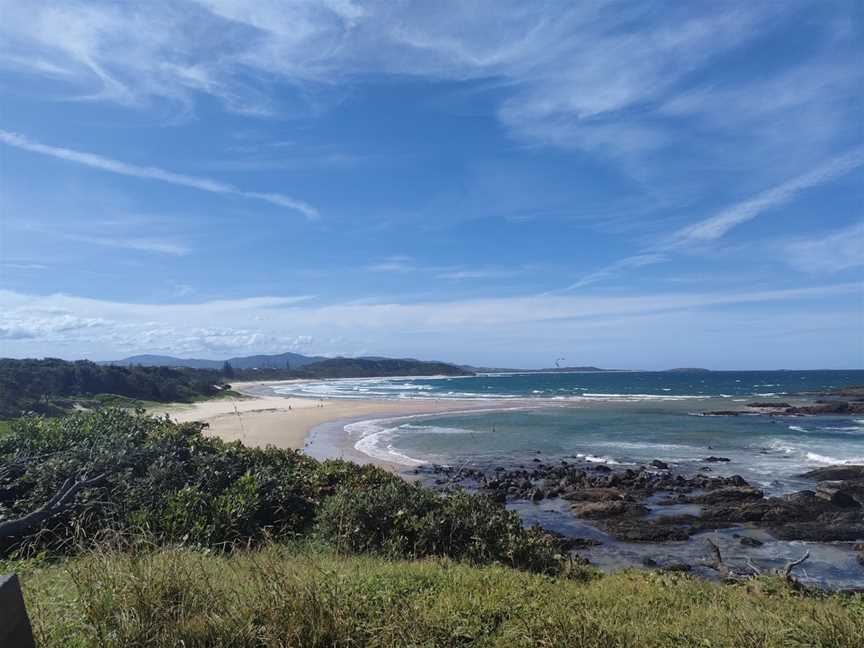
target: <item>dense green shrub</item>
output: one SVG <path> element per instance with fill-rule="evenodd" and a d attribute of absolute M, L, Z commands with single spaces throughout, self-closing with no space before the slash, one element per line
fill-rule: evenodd
<path fill-rule="evenodd" d="M 10 433 L 0 441 L 0 516 L 18 517 L 46 503 L 66 480 L 105 475 L 96 485 L 79 493 L 74 508 L 56 519 L 36 537 L 26 538 L 25 547 L 61 550 L 74 538 L 90 538 L 105 529 L 134 529 L 153 535 L 156 539 L 211 546 L 235 542 L 256 542 L 268 536 L 302 534 L 311 526 L 319 500 L 333 491 L 333 466 L 322 472 L 321 464 L 292 450 L 254 449 L 202 436 L 203 425 L 195 423 L 178 424 L 169 420 L 115 409 L 110 409 L 51 419 L 28 417 L 15 422 Z M 370 472 L 376 479 L 381 471 L 354 466 L 341 469 L 342 479 L 363 479 L 358 475 Z"/>
<path fill-rule="evenodd" d="M 18 359 L 0 358 L 0 419 L 15 418 L 27 410 L 48 415 L 58 415 L 71 408 L 75 401 L 81 398 L 110 394 L 133 399 L 165 402 L 188 401 L 198 398 L 217 395 L 222 389 L 223 377 L 218 371 L 165 367 L 122 366 L 102 365 L 84 360 L 72 362 L 52 358 L 38 359 Z M 99 405 L 99 398 L 88 398 L 88 404 Z"/>
<path fill-rule="evenodd" d="M 342 549 L 355 553 L 377 553 L 392 557 L 407 557 L 446 556 L 478 563 L 500 562 L 516 567 L 545 572 L 556 572 L 560 567 L 554 548 L 539 529 L 524 529 L 516 513 L 508 510 L 484 496 L 455 492 L 444 496 L 401 481 L 395 481 L 368 489 L 344 488 L 323 503 L 317 519 L 317 534 Z"/>
<path fill-rule="evenodd" d="M 478 563 L 498 562 L 535 571 L 554 572 L 561 568 L 553 544 L 538 530 L 524 530 L 515 514 L 484 497 L 458 492 L 443 496 L 407 483 L 382 469 L 335 460 L 320 462 L 291 450 L 249 448 L 202 435 L 203 423 L 180 424 L 142 412 L 108 409 L 51 419 L 30 416 L 15 422 L 8 434 L 0 439 L 0 518 L 18 518 L 48 502 L 65 481 L 102 476 L 95 484 L 78 492 L 74 505 L 47 522 L 37 533 L 7 542 L 0 550 L 27 553 L 43 550 L 68 553 L 109 531 L 126 536 L 143 535 L 158 544 L 167 543 L 218 549 L 254 545 L 272 538 L 282 540 L 312 535 L 351 553 L 373 552 L 397 557 L 446 556 Z"/>

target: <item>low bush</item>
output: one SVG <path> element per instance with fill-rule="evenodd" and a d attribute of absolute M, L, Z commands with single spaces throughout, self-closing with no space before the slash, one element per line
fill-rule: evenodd
<path fill-rule="evenodd" d="M 379 468 L 340 461 L 318 461 L 291 450 L 249 448 L 202 436 L 203 424 L 177 424 L 167 419 L 115 408 L 51 419 L 31 417 L 18 420 L 0 444 L 0 518 L 19 518 L 45 504 L 67 480 L 98 479 L 78 493 L 73 506 L 58 513 L 31 534 L 8 539 L 0 549 L 18 555 L 72 553 L 109 533 L 149 538 L 156 544 L 176 544 L 219 550 L 256 545 L 270 539 L 286 541 L 313 535 L 347 553 L 371 552 L 396 557 L 446 556 L 479 564 L 496 562 L 544 573 L 557 573 L 564 564 L 556 554 L 554 544 L 538 530 L 524 530 L 516 515 L 486 498 L 459 492 L 443 496 L 410 484 Z"/>
<path fill-rule="evenodd" d="M 560 567 L 560 559 L 546 536 L 538 529 L 524 529 L 516 512 L 509 511 L 486 497 L 457 492 L 443 496 L 403 481 L 395 481 L 366 489 L 344 488 L 323 503 L 317 518 L 317 535 L 340 549 L 356 553 L 374 553 L 391 557 L 409 557 L 446 556 L 481 564 L 495 562 L 539 572 L 556 573 Z"/>

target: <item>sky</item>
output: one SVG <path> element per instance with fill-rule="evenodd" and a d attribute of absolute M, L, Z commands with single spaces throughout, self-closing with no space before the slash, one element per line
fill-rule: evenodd
<path fill-rule="evenodd" d="M 384 355 L 530 368 L 561 364 L 651 369 L 696 365 L 715 369 L 864 368 L 864 9 L 860 0 L 678 2 L 595 0 L 589 2 L 276 0 L 0 1 L 0 356 L 116 359 L 143 352 L 209 358 L 289 351 L 327 355 Z"/>

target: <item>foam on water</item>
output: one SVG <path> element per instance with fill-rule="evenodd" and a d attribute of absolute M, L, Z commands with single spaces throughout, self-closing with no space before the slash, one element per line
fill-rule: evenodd
<path fill-rule="evenodd" d="M 345 431 L 351 436 L 357 436 L 361 437 L 353 444 L 356 450 L 372 458 L 394 463 L 405 466 L 418 466 L 427 463 L 425 460 L 417 459 L 406 454 L 395 447 L 391 444 L 398 427 L 388 427 L 385 420 L 372 420 L 352 423 L 345 426 Z"/>
<path fill-rule="evenodd" d="M 852 465 L 864 463 L 864 457 L 839 458 L 825 455 L 818 454 L 813 452 L 807 452 L 805 457 L 810 461 L 822 464 L 837 465 Z"/>
<path fill-rule="evenodd" d="M 603 372 L 522 373 L 518 372 L 461 376 L 369 378 L 307 381 L 273 386 L 273 392 L 285 395 L 339 398 L 359 398 L 366 397 L 389 398 L 492 400 L 523 398 L 553 398 L 581 400 L 626 401 L 685 400 L 709 397 L 743 399 L 755 397 L 770 398 L 792 394 L 829 389 L 838 385 L 864 383 L 864 371 L 827 372 L 813 371 L 809 372 L 712 372 L 704 375 L 685 372 Z"/>

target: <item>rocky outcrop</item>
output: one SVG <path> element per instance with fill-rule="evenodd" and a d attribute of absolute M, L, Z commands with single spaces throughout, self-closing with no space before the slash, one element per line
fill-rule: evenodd
<path fill-rule="evenodd" d="M 689 503 L 708 504 L 720 504 L 743 501 L 761 500 L 764 495 L 763 491 L 749 486 L 729 486 L 710 491 L 702 495 L 689 498 Z"/>
<path fill-rule="evenodd" d="M 824 481 L 818 483 L 816 489 L 816 496 L 830 502 L 835 505 L 844 508 L 861 508 L 864 503 L 864 481 L 860 483 L 843 481 Z"/>
<path fill-rule="evenodd" d="M 864 402 L 832 401 L 819 401 L 811 405 L 798 406 L 785 408 L 782 413 L 789 415 L 815 415 L 838 414 L 860 414 L 864 413 Z"/>
<path fill-rule="evenodd" d="M 835 465 L 816 469 L 806 472 L 800 475 L 802 477 L 819 481 L 852 480 L 864 480 L 864 465 Z"/>
<path fill-rule="evenodd" d="M 864 413 L 864 397 L 857 397 L 849 400 L 833 398 L 818 400 L 805 404 L 795 405 L 784 402 L 755 402 L 747 404 L 747 409 L 724 410 L 703 411 L 702 416 L 714 416 L 767 415 L 772 416 L 776 415 L 789 416 L 824 415 L 839 415 L 860 414 Z"/>
<path fill-rule="evenodd" d="M 657 466 L 614 470 L 606 466 L 564 461 L 553 463 L 541 461 L 509 470 L 500 466 L 490 471 L 433 467 L 432 473 L 445 476 L 436 480 L 450 488 L 461 485 L 476 489 L 502 503 L 517 500 L 540 502 L 560 498 L 568 501 L 573 514 L 621 541 L 640 542 L 681 541 L 698 532 L 747 524 L 763 529 L 782 540 L 843 541 L 864 541 L 864 466 L 833 466 L 810 471 L 803 476 L 813 480 L 813 488 L 777 497 L 765 497 L 763 491 L 750 485 L 741 476 L 722 477 L 699 474 L 688 476 L 657 470 Z M 700 506 L 696 514 L 650 516 L 651 509 L 683 504 Z M 741 543 L 756 546 L 757 540 L 742 538 Z M 707 457 L 714 462 L 726 463 L 723 457 Z"/>
<path fill-rule="evenodd" d="M 783 409 L 787 408 L 792 407 L 789 403 L 783 402 L 775 402 L 768 401 L 764 402 L 752 402 L 747 404 L 747 407 L 751 408 L 760 409 Z"/>
<path fill-rule="evenodd" d="M 614 501 L 584 502 L 572 505 L 571 508 L 574 514 L 578 517 L 588 519 L 607 519 L 613 517 L 627 516 L 629 517 L 645 515 L 648 511 L 646 507 L 638 503 L 618 500 Z"/>

